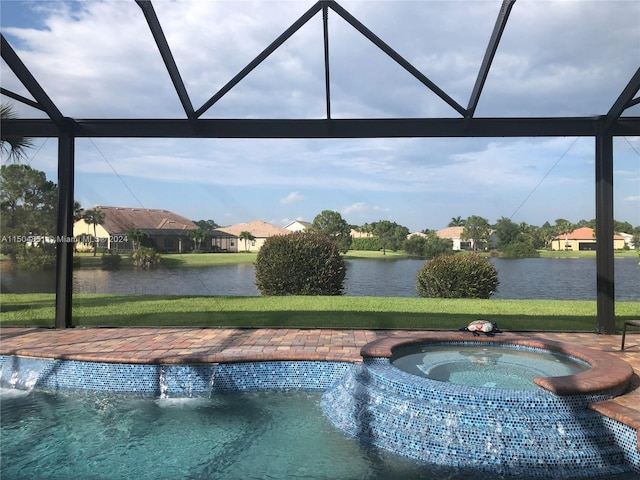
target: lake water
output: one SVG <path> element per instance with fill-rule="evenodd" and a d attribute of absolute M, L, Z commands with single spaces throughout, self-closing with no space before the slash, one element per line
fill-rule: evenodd
<path fill-rule="evenodd" d="M 208 268 L 110 271 L 81 269 L 74 272 L 74 293 L 100 293 L 259 296 L 259 292 L 255 285 L 255 272 L 252 263 Z M 500 284 L 497 293 L 490 298 L 503 299 L 533 299 L 596 300 L 596 261 L 592 258 L 548 259 L 491 259 L 498 270 Z M 385 296 L 416 297 L 416 275 L 426 261 L 413 259 L 385 260 L 347 260 L 347 275 L 345 281 L 345 296 Z M 10 293 L 54 292 L 55 280 L 52 272 L 2 272 L 1 292 Z M 636 258 L 620 258 L 614 260 L 616 301 L 640 301 L 640 267 Z"/>

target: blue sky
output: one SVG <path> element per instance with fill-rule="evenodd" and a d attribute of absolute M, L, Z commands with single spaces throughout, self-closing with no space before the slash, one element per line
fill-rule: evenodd
<path fill-rule="evenodd" d="M 104 205 L 169 209 L 193 219 L 212 219 L 223 225 L 262 219 L 281 226 L 296 219 L 311 221 L 322 209 L 337 210 L 351 224 L 389 219 L 414 230 L 444 228 L 452 217 L 483 216 L 492 223 L 502 217 L 535 225 L 561 218 L 575 221 L 595 218 L 594 141 L 590 138 L 553 138 L 294 140 L 77 139 L 76 148 L 76 198 L 85 207 Z M 65 116 L 80 118 L 185 118 L 141 11 L 134 1 L 1 1 L 0 6 L 2 32 Z M 477 117 L 599 115 L 607 112 L 640 64 L 640 1 L 522 1 L 515 4 L 476 112 Z M 314 3 L 305 1 L 159 1 L 153 3 L 194 106 L 198 108 Z M 339 3 L 462 105 L 467 104 L 501 1 L 345 1 Z M 329 12 L 332 109 L 333 118 L 458 117 L 456 113 L 336 15 Z M 322 118 L 325 112 L 321 16 L 315 17 L 205 114 L 202 118 Z M 640 137 L 625 137 L 614 140 L 614 219 L 640 226 Z M 37 139 L 26 161 L 56 179 L 56 139 Z M 8 67 L 1 62 L 2 87 L 29 96 Z M 39 117 L 41 112 L 15 104 L 21 117 Z M 640 106 L 635 106 L 624 115 L 640 115 Z"/>

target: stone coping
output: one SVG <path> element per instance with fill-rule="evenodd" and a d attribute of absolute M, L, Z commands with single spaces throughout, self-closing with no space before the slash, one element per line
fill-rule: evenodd
<path fill-rule="evenodd" d="M 553 377 L 538 377 L 534 379 L 536 384 L 558 395 L 580 395 L 593 394 L 613 390 L 624 392 L 628 390 L 634 372 L 630 365 L 624 361 L 608 353 L 568 343 L 548 340 L 542 340 L 515 336 L 505 337 L 472 336 L 468 333 L 456 332 L 430 332 L 422 335 L 414 335 L 410 337 L 393 337 L 376 340 L 362 347 L 361 352 L 362 357 L 375 357 L 392 358 L 395 349 L 402 347 L 424 343 L 429 344 L 447 342 L 477 342 L 491 344 L 503 344 L 542 349 L 575 357 L 591 365 L 591 369 L 572 375 Z"/>

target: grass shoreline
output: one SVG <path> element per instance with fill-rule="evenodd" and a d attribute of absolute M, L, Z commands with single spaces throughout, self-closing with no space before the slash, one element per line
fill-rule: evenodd
<path fill-rule="evenodd" d="M 596 301 L 550 300 L 516 300 L 434 299 L 399 297 L 312 297 L 298 296 L 276 297 L 222 297 L 114 294 L 76 294 L 73 299 L 73 325 L 79 327 L 185 327 L 290 328 L 392 329 L 456 330 L 477 319 L 485 319 L 497 322 L 502 329 L 516 331 L 597 331 Z M 0 326 L 24 326 L 53 327 L 55 314 L 53 294 L 3 294 L 0 309 Z M 616 327 L 621 330 L 622 321 L 640 317 L 640 302 L 617 302 L 616 307 Z"/>
<path fill-rule="evenodd" d="M 163 269 L 211 267 L 213 266 L 239 264 L 254 263 L 258 254 L 254 252 L 222 253 L 197 253 L 191 252 L 179 254 L 161 254 L 161 261 L 158 268 Z M 353 259 L 367 259 L 385 261 L 390 261 L 409 258 L 428 261 L 419 257 L 410 256 L 403 252 L 397 252 L 387 251 L 385 255 L 380 251 L 364 251 L 352 250 L 343 255 L 346 260 Z M 95 256 L 91 253 L 74 253 L 74 268 L 91 269 L 102 268 L 101 254 Z M 596 251 L 572 252 L 539 250 L 540 258 L 595 258 Z M 640 258 L 636 250 L 615 250 L 613 258 Z M 5 255 L 0 255 L 0 270 L 11 270 L 13 266 Z M 129 255 L 123 254 L 120 269 L 136 269 L 127 259 Z M 490 257 L 489 253 L 480 253 L 485 256 Z"/>

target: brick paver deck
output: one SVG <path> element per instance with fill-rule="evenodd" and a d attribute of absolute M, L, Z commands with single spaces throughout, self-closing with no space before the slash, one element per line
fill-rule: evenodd
<path fill-rule="evenodd" d="M 360 348 L 371 341 L 392 336 L 424 335 L 423 331 L 300 329 L 159 328 L 80 328 L 57 330 L 38 328 L 19 328 L 8 327 L 0 329 L 0 353 L 9 355 L 121 363 L 145 363 L 162 364 L 281 360 L 305 360 L 360 361 Z M 595 335 L 590 333 L 510 332 L 502 335 L 572 343 L 610 353 L 624 360 L 631 365 L 635 372 L 629 392 L 619 397 L 596 405 L 595 409 L 630 426 L 640 433 L 640 333 L 628 333 L 624 351 L 620 351 L 620 336 Z"/>

